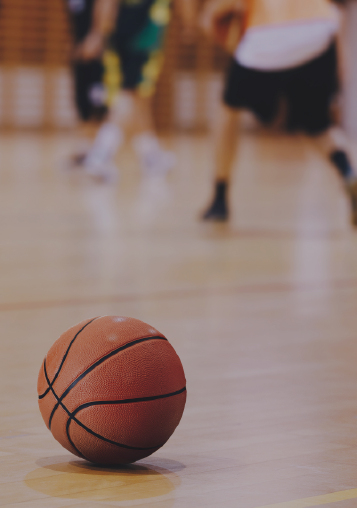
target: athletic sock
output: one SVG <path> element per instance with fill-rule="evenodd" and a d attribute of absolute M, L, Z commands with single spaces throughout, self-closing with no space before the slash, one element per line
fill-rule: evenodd
<path fill-rule="evenodd" d="M 217 182 L 216 183 L 216 189 L 215 193 L 217 202 L 226 202 L 227 186 L 227 182 L 225 181 L 219 181 Z"/>
<path fill-rule="evenodd" d="M 135 152 L 140 156 L 142 156 L 155 151 L 161 150 L 161 146 L 157 137 L 154 133 L 150 132 L 145 132 L 140 134 L 139 134 L 134 137 L 132 142 Z"/>
<path fill-rule="evenodd" d="M 332 163 L 333 163 L 344 180 L 352 180 L 356 178 L 356 176 L 351 163 L 347 154 L 344 150 L 336 150 L 330 154 L 330 159 Z"/>
<path fill-rule="evenodd" d="M 228 216 L 227 198 L 227 194 L 228 184 L 226 181 L 217 181 L 215 187 L 215 192 L 213 201 L 211 205 L 205 213 L 204 212 L 203 219 L 206 220 L 218 220 L 222 221 L 227 220 Z"/>
<path fill-rule="evenodd" d="M 87 162 L 95 164 L 103 164 L 114 159 L 116 153 L 123 141 L 124 137 L 121 129 L 111 122 L 106 122 L 100 127 L 87 157 Z"/>
<path fill-rule="evenodd" d="M 151 132 L 146 132 L 134 137 L 132 143 L 134 150 L 140 161 L 143 171 L 147 173 L 162 174 L 172 169 L 176 161 L 174 154 L 167 150 L 163 149 L 156 135 Z"/>
<path fill-rule="evenodd" d="M 92 146 L 84 160 L 83 164 L 87 174 L 100 182 L 115 183 L 118 178 L 118 172 L 115 163 L 115 155 L 123 141 L 124 137 L 122 131 L 114 124 L 106 121 L 100 128 L 92 145 Z"/>

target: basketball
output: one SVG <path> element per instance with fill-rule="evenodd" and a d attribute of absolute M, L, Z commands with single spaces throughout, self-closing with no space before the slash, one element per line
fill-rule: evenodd
<path fill-rule="evenodd" d="M 53 345 L 45 358 L 40 370 L 38 381 L 39 406 L 43 419 L 57 441 L 70 452 L 91 462 L 104 465 L 116 465 L 134 462 L 152 454 L 165 444 L 180 422 L 186 402 L 186 381 L 181 361 L 166 337 L 149 325 L 136 319 L 116 316 L 106 316 L 87 320 L 69 329 Z"/>

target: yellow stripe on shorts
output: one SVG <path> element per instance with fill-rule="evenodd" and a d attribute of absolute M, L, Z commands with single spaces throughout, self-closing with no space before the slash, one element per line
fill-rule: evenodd
<path fill-rule="evenodd" d="M 106 104 L 110 107 L 113 103 L 116 96 L 121 86 L 122 80 L 122 76 L 120 68 L 120 60 L 119 55 L 115 52 L 111 50 L 106 50 L 103 57 L 104 73 L 103 83 L 106 89 L 107 96 L 106 99 Z"/>
<path fill-rule="evenodd" d="M 137 90 L 139 94 L 143 97 L 148 97 L 152 95 L 155 91 L 157 82 L 164 62 L 164 57 L 163 52 L 160 50 L 151 52 L 149 59 L 142 69 L 142 80 L 138 86 Z"/>

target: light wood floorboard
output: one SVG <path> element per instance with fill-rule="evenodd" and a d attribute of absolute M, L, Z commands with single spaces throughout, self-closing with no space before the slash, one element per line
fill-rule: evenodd
<path fill-rule="evenodd" d="M 332 168 L 305 138 L 247 132 L 243 137 L 231 194 L 232 220 L 229 225 L 201 224 L 197 217 L 208 201 L 211 190 L 211 158 L 209 138 L 180 136 L 165 140 L 178 154 L 178 168 L 166 179 L 143 179 L 132 155 L 127 149 L 120 155 L 121 176 L 118 186 L 99 185 L 65 171 L 62 166 L 71 145 L 71 135 L 2 135 L 0 142 L 0 204 L 1 238 L 0 273 L 0 506 L 24 508 L 135 506 L 149 508 L 304 508 L 317 505 L 334 508 L 357 508 L 357 494 L 350 499 L 347 492 L 357 489 L 357 234 L 349 226 L 347 204 L 340 184 Z M 150 323 L 166 335 L 181 357 L 187 375 L 188 401 L 182 422 L 169 442 L 158 453 L 124 470 L 104 470 L 76 459 L 59 445 L 45 427 L 37 406 L 36 380 L 43 357 L 56 338 L 70 326 L 93 315 L 129 315 Z"/>

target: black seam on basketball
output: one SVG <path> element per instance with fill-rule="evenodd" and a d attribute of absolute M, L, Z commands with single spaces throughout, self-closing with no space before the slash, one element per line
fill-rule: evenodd
<path fill-rule="evenodd" d="M 70 343 L 63 357 L 60 365 L 53 379 L 49 384 L 49 386 L 43 394 L 38 397 L 40 399 L 44 398 L 49 392 L 52 385 L 53 385 L 57 378 L 62 368 L 70 350 L 74 342 L 80 333 L 90 324 L 98 318 L 94 318 L 83 326 L 76 334 Z M 44 366 L 45 366 L 46 358 L 45 358 L 44 362 Z"/>
<path fill-rule="evenodd" d="M 51 429 L 52 420 L 55 413 L 59 406 L 59 402 L 57 402 L 54 407 L 51 413 L 49 420 L 49 428 Z M 59 400 L 57 396 L 51 386 L 51 389 L 53 392 L 55 396 L 57 401 L 59 401 Z"/>
<path fill-rule="evenodd" d="M 167 394 L 156 396 L 134 399 L 130 399 L 119 401 L 100 401 L 92 403 L 88 403 L 78 407 L 73 413 L 70 413 L 70 417 L 67 423 L 66 429 L 68 429 L 71 421 L 73 420 L 85 430 L 96 437 L 101 440 L 117 446 L 128 449 L 137 450 L 151 450 L 161 448 L 165 443 L 152 447 L 147 448 L 135 447 L 116 442 L 108 439 L 93 431 L 77 419 L 75 416 L 80 410 L 94 405 L 113 404 L 120 404 L 138 402 L 143 402 L 150 401 L 167 398 L 178 395 L 186 391 L 186 386 L 180 390 Z M 73 445 L 76 450 L 77 448 Z M 70 440 L 71 444 L 73 442 Z M 69 437 L 68 432 L 67 435 Z"/>
<path fill-rule="evenodd" d="M 67 437 L 71 445 L 83 459 L 88 460 L 78 449 L 74 444 L 70 436 L 69 431 L 69 427 L 70 423 L 72 420 L 70 417 L 67 422 L 66 429 L 66 431 Z"/>
<path fill-rule="evenodd" d="M 51 427 L 52 417 L 54 413 L 54 409 L 56 408 L 57 409 L 59 405 L 61 405 L 63 409 L 67 412 L 68 416 L 71 416 L 71 414 L 69 410 L 60 402 L 59 398 L 53 388 L 53 386 L 50 386 L 50 390 L 51 390 L 54 396 L 57 401 L 56 405 L 51 414 L 48 425 L 50 430 L 51 430 Z M 48 376 L 47 374 L 46 365 L 44 365 L 44 370 L 45 376 L 48 382 L 49 382 Z"/>
<path fill-rule="evenodd" d="M 131 399 L 127 399 L 107 401 L 95 401 L 83 404 L 76 409 L 72 414 L 74 416 L 83 409 L 94 406 L 99 405 L 117 405 L 151 401 L 168 398 L 178 395 L 186 391 L 186 386 L 178 391 L 167 394 L 154 396 L 146 397 Z"/>
<path fill-rule="evenodd" d="M 135 340 L 124 345 L 114 350 L 103 357 L 96 362 L 85 371 L 75 380 L 71 384 L 60 397 L 58 402 L 60 403 L 76 385 L 80 381 L 88 374 L 98 366 L 105 361 L 111 357 L 128 348 L 145 341 L 154 340 L 163 340 L 167 341 L 167 339 L 163 337 L 159 336 L 154 336 L 152 337 L 148 337 Z M 58 404 L 56 404 L 52 412 L 50 417 L 49 426 L 51 425 L 51 422 L 55 412 L 58 408 Z"/>
<path fill-rule="evenodd" d="M 135 447 L 116 442 L 108 439 L 100 435 L 93 431 L 78 420 L 74 417 L 73 417 L 68 420 L 72 421 L 72 420 L 80 426 L 89 433 L 101 440 L 119 447 L 132 450 L 154 450 L 162 447 L 164 443 L 153 447 L 144 448 L 142 447 Z"/>
<path fill-rule="evenodd" d="M 58 403 L 57 408 L 59 404 L 65 411 L 69 415 L 69 420 L 67 421 L 66 432 L 68 438 L 71 444 L 73 443 L 69 436 L 67 432 L 67 428 L 69 428 L 69 422 L 73 420 L 76 423 L 89 433 L 102 440 L 109 443 L 123 448 L 135 450 L 154 450 L 162 447 L 164 443 L 154 447 L 144 448 L 138 447 L 134 447 L 113 441 L 110 440 L 96 433 L 87 427 L 81 422 L 77 420 L 64 404 L 62 403 L 60 399 L 55 392 L 51 385 L 51 390 Z M 45 368 L 45 374 L 47 381 L 48 379 L 47 372 Z M 76 450 L 78 449 L 73 445 Z M 51 428 L 50 425 L 49 423 L 49 428 Z"/>

